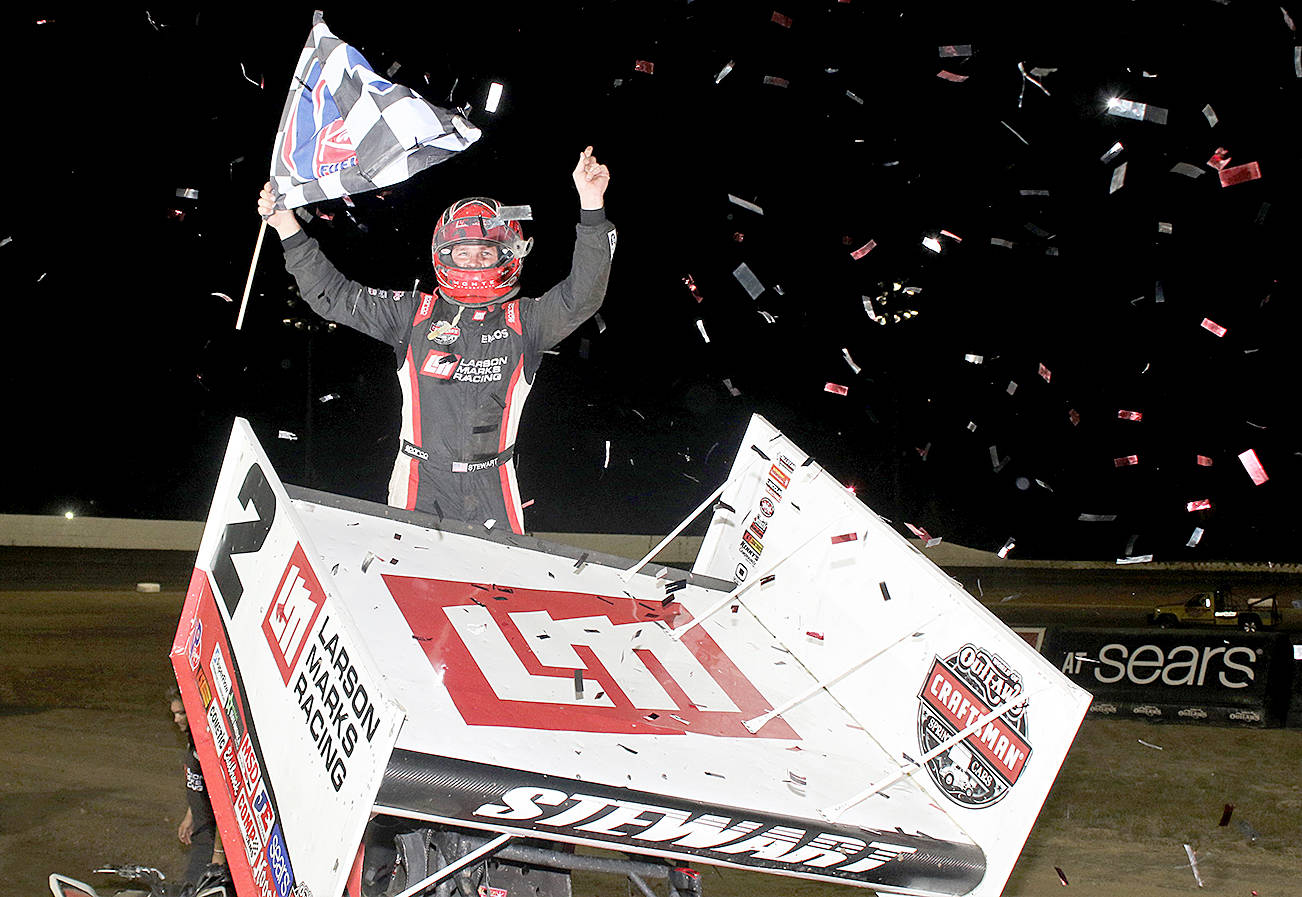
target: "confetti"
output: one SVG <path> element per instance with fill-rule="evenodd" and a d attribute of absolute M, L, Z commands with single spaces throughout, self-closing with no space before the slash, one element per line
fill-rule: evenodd
<path fill-rule="evenodd" d="M 1069 409 L 1068 414 L 1068 418 L 1073 426 L 1079 426 L 1081 418 L 1080 414 L 1074 409 Z"/>
<path fill-rule="evenodd" d="M 922 239 L 922 245 L 926 248 L 936 253 L 940 253 L 942 249 L 938 239 L 929 236 Z"/>
<path fill-rule="evenodd" d="M 1204 533 L 1204 529 L 1201 527 L 1195 527 L 1186 543 L 1186 547 L 1192 548 L 1198 545 Z"/>
<path fill-rule="evenodd" d="M 193 200 L 199 200 L 199 191 L 195 188 L 177 188 L 175 192 L 176 197 Z"/>
<path fill-rule="evenodd" d="M 1135 466 L 1139 465 L 1139 459 L 1137 455 L 1132 454 L 1132 455 L 1114 458 L 1114 467 Z"/>
<path fill-rule="evenodd" d="M 834 536 L 831 537 L 831 544 L 839 544 L 858 540 L 858 536 L 857 532 L 851 532 Z"/>
<path fill-rule="evenodd" d="M 851 356 L 848 349 L 843 347 L 841 350 L 843 358 L 857 376 L 863 370 L 854 360 Z"/>
<path fill-rule="evenodd" d="M 299 437 L 293 432 L 285 430 L 278 430 L 278 438 L 290 441 L 297 441 Z"/>
<path fill-rule="evenodd" d="M 734 276 L 753 300 L 763 293 L 765 288 L 756 276 L 749 268 L 747 264 L 743 262 L 732 272 Z"/>
<path fill-rule="evenodd" d="M 763 209 L 755 203 L 744 200 L 732 194 L 728 194 L 729 201 L 748 210 L 756 213 L 760 215 L 764 214 Z"/>
<path fill-rule="evenodd" d="M 879 588 L 884 601 L 891 601 L 891 596 L 888 587 L 885 581 L 879 581 Z"/>
<path fill-rule="evenodd" d="M 702 319 L 696 319 L 695 324 L 705 343 L 710 344 L 710 338 L 706 330 Z"/>
<path fill-rule="evenodd" d="M 1209 510 L 1211 507 L 1211 501 L 1208 499 L 1201 499 L 1187 502 L 1186 509 L 1188 512 L 1192 512 L 1200 510 Z"/>
<path fill-rule="evenodd" d="M 1147 121 L 1164 126 L 1167 122 L 1168 110 L 1162 107 L 1152 105 L 1114 97 L 1108 100 L 1106 107 L 1107 113 L 1114 116 L 1139 121 Z"/>
<path fill-rule="evenodd" d="M 2 239 L 0 239 L 0 247 L 7 245 L 13 241 L 13 238 L 10 236 L 6 236 Z M 218 295 L 217 293 L 213 295 Z"/>
<path fill-rule="evenodd" d="M 996 554 L 1002 559 L 1006 559 L 1011 551 L 1015 548 L 1015 539 L 1010 536 Z"/>
<path fill-rule="evenodd" d="M 762 79 L 764 84 L 785 88 L 789 86 L 789 82 L 788 79 L 778 76 L 769 75 L 765 74 Z"/>
<path fill-rule="evenodd" d="M 852 258 L 856 260 L 861 259 L 876 248 L 877 245 L 875 239 L 871 239 L 856 250 L 851 251 Z"/>
<path fill-rule="evenodd" d="M 992 237 L 990 241 L 991 245 L 999 246 L 1003 248 L 1012 248 L 1016 245 L 1011 241 L 997 237 Z"/>
<path fill-rule="evenodd" d="M 1014 395 L 1018 388 L 1018 384 L 1014 381 L 1009 381 L 1009 382 L 1006 388 L 1006 393 L 1010 396 Z"/>
<path fill-rule="evenodd" d="M 332 392 L 319 397 L 318 401 L 323 404 L 340 398 L 340 394 Z"/>
<path fill-rule="evenodd" d="M 717 85 L 733 70 L 735 61 L 731 60 L 726 63 L 716 75 L 713 82 Z"/>
<path fill-rule="evenodd" d="M 1236 805 L 1227 802 L 1224 806 L 1222 815 L 1217 826 L 1223 827 L 1227 826 L 1230 820 Z"/>
<path fill-rule="evenodd" d="M 847 89 L 845 92 L 845 96 L 860 105 L 864 105 L 864 100 L 856 94 L 851 91 Z"/>
<path fill-rule="evenodd" d="M 758 315 L 759 313 L 766 323 L 771 324 L 776 323 L 777 317 L 764 310 L 758 310 Z"/>
<path fill-rule="evenodd" d="M 943 45 L 938 47 L 938 56 L 941 58 L 950 58 L 971 57 L 973 53 L 972 45 L 964 44 L 958 45 Z"/>
<path fill-rule="evenodd" d="M 1119 141 L 1113 144 L 1101 157 L 1100 161 L 1106 164 L 1116 158 L 1124 149 L 1123 144 Z"/>
<path fill-rule="evenodd" d="M 1063 870 L 1059 867 L 1055 866 L 1054 869 L 1058 876 L 1062 886 L 1068 886 L 1069 884 L 1068 880 Z"/>
<path fill-rule="evenodd" d="M 823 632 L 813 631 L 806 631 L 806 636 L 813 638 L 822 642 L 825 638 Z"/>
<path fill-rule="evenodd" d="M 1203 107 L 1202 112 L 1210 127 L 1215 127 L 1218 122 L 1218 117 L 1210 104 L 1208 104 Z"/>
<path fill-rule="evenodd" d="M 1227 332 L 1226 328 L 1214 322 L 1208 318 L 1204 318 L 1200 325 L 1204 329 L 1212 333 L 1218 337 L 1224 337 Z"/>
<path fill-rule="evenodd" d="M 1047 366 L 1042 363 L 1039 363 L 1038 368 L 1038 374 L 1046 383 L 1051 382 L 1051 373 Z"/>
<path fill-rule="evenodd" d="M 1183 162 L 1179 162 L 1174 165 L 1169 172 L 1183 175 L 1190 178 L 1196 178 L 1201 177 L 1204 173 L 1203 169 L 1189 163 Z"/>
<path fill-rule="evenodd" d="M 848 395 L 848 387 L 838 384 L 830 382 L 826 382 L 823 391 L 844 396 Z"/>
<path fill-rule="evenodd" d="M 1223 147 L 1218 147 L 1206 163 L 1208 167 L 1220 171 L 1227 167 L 1232 158 L 1227 149 Z"/>
<path fill-rule="evenodd" d="M 1262 485 L 1269 479 L 1254 450 L 1250 448 L 1241 453 L 1237 456 L 1240 461 L 1251 478 L 1256 485 Z"/>
<path fill-rule="evenodd" d="M 1142 421 L 1143 416 L 1142 412 L 1126 410 L 1122 409 L 1118 411 L 1118 419 L 1133 421 Z"/>
<path fill-rule="evenodd" d="M 977 424 L 973 421 L 969 421 L 966 428 L 969 430 L 967 431 L 974 433 L 977 429 Z"/>
<path fill-rule="evenodd" d="M 1029 142 L 1006 122 L 1001 120 L 1001 124 L 1011 132 L 1024 144 L 1029 146 Z"/>
<path fill-rule="evenodd" d="M 693 276 L 689 274 L 681 279 L 698 303 L 702 302 L 703 298 L 697 289 Z"/>
<path fill-rule="evenodd" d="M 982 355 L 972 354 L 965 354 L 963 359 L 967 362 L 976 365 L 982 364 L 984 359 Z"/>
<path fill-rule="evenodd" d="M 1243 165 L 1220 169 L 1219 178 L 1222 188 L 1262 178 L 1262 174 L 1258 163 L 1254 161 Z"/>
<path fill-rule="evenodd" d="M 1196 883 L 1199 888 L 1204 887 L 1197 865 L 1195 854 L 1190 845 L 1186 843 L 1183 846 L 1189 861 L 1189 864 Z"/>
<path fill-rule="evenodd" d="M 1144 563 L 1151 563 L 1154 559 L 1154 555 L 1150 554 L 1118 558 L 1116 561 L 1117 565 L 1126 565 Z"/>
<path fill-rule="evenodd" d="M 792 26 L 792 19 L 788 16 L 776 11 L 772 11 L 771 22 L 775 23 L 785 28 L 790 29 Z"/>
<path fill-rule="evenodd" d="M 725 378 L 722 382 L 725 387 L 729 392 L 731 396 L 736 397 L 741 395 L 741 391 L 732 385 L 730 379 Z"/>
<path fill-rule="evenodd" d="M 1103 514 L 1081 513 L 1077 519 L 1080 522 L 1114 522 L 1117 518 L 1115 514 Z"/>
<path fill-rule="evenodd" d="M 1207 456 L 1201 455 L 1196 455 L 1196 463 L 1200 466 L 1209 467 L 1213 466 L 1213 459 Z"/>
<path fill-rule="evenodd" d="M 1008 457 L 1000 458 L 995 444 L 988 447 L 993 469 L 995 473 L 1001 472 L 1011 458 Z"/>
<path fill-rule="evenodd" d="M 652 61 L 642 60 L 636 60 L 634 66 L 633 70 L 649 74 L 654 74 L 654 64 Z"/>
<path fill-rule="evenodd" d="M 1109 194 L 1115 193 L 1124 186 L 1128 162 L 1123 162 L 1113 170 L 1110 183 Z"/>
<path fill-rule="evenodd" d="M 496 112 L 499 104 L 502 97 L 504 88 L 502 83 L 494 81 L 490 85 L 484 108 L 486 112 L 491 113 Z"/>
<path fill-rule="evenodd" d="M 1026 70 L 1024 62 L 1018 62 L 1017 66 L 1023 80 L 1018 102 L 1018 108 L 1022 107 L 1026 84 L 1032 84 L 1041 90 L 1045 96 L 1051 96 L 1050 92 L 1047 90 L 1039 80 Z"/>
<path fill-rule="evenodd" d="M 1142 739 L 1137 739 L 1138 743 L 1147 747 L 1158 750 L 1165 750 L 1162 747 L 1155 744 L 1150 743 Z"/>
<path fill-rule="evenodd" d="M 229 303 L 233 302 L 232 297 L 224 293 L 218 292 L 213 292 L 209 295 L 220 298 Z M 0 245 L 4 245 L 1 242 Z"/>
<path fill-rule="evenodd" d="M 603 469 L 608 469 L 610 458 L 611 443 L 610 440 L 605 440 L 604 443 L 605 447 L 604 452 Z"/>

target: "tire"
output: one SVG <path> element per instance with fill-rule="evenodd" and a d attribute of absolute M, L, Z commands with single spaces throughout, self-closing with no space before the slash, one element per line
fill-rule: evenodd
<path fill-rule="evenodd" d="M 1177 619 L 1174 615 L 1168 614 L 1163 614 L 1157 618 L 1156 625 L 1163 629 L 1167 629 L 1175 627 L 1178 623 Z"/>
<path fill-rule="evenodd" d="M 1259 621 L 1257 617 L 1253 616 L 1245 616 L 1240 618 L 1239 624 L 1242 631 L 1247 632 L 1257 632 L 1259 625 Z"/>

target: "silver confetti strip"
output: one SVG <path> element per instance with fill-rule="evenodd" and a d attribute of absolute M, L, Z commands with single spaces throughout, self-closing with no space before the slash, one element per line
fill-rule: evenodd
<path fill-rule="evenodd" d="M 753 300 L 763 293 L 765 288 L 745 262 L 739 264 L 732 273 Z"/>
<path fill-rule="evenodd" d="M 732 194 L 728 194 L 729 201 L 748 210 L 760 215 L 764 214 L 763 209 L 755 203 L 744 200 Z"/>

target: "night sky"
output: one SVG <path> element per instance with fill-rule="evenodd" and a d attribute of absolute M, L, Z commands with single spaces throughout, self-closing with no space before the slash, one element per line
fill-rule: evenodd
<path fill-rule="evenodd" d="M 433 219 L 455 198 L 482 194 L 534 209 L 523 295 L 537 295 L 567 273 L 577 206 L 569 171 L 587 143 L 612 170 L 606 208 L 620 236 L 605 307 L 545 360 L 521 424 L 517 465 L 529 530 L 664 533 L 723 480 L 750 414 L 764 414 L 885 518 L 991 552 L 1015 538 L 1011 557 L 1302 560 L 1295 522 L 1302 478 L 1296 395 L 1299 309 L 1299 40 L 1287 7 L 1239 0 L 1059 3 L 727 3 L 670 1 L 323 7 L 328 26 L 391 77 L 445 107 L 467 105 L 484 136 L 466 152 L 391 189 L 316 206 L 310 228 L 345 273 L 380 288 L 433 284 L 428 248 Z M 0 265 L 8 324 L 3 330 L 9 469 L 0 512 L 203 519 L 234 415 L 249 418 L 284 481 L 382 502 L 398 433 L 398 392 L 391 349 L 345 329 L 330 331 L 294 296 L 274 234 L 268 234 L 242 332 L 233 327 L 259 224 L 254 210 L 289 82 L 315 7 L 289 4 L 96 8 L 25 4 L 2 15 L 8 77 L 9 188 L 0 213 Z M 1145 121 L 1107 113 L 1114 96 L 1149 106 Z M 745 262 L 765 289 L 753 300 L 732 272 Z M 1252 449 L 1269 479 L 1256 485 L 1238 455 Z M 1261 176 L 1223 186 L 1222 175 L 1252 162 Z M 506 85 L 498 111 L 482 111 L 490 81 Z"/>

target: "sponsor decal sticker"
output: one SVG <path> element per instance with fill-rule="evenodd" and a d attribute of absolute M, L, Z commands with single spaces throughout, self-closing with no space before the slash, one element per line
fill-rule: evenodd
<path fill-rule="evenodd" d="M 220 645 L 215 645 L 210 662 L 210 668 L 216 692 L 217 701 L 225 709 L 234 737 L 238 740 L 242 734 L 241 721 L 239 716 L 234 693 L 233 681 L 227 668 Z"/>
<path fill-rule="evenodd" d="M 749 531 L 743 531 L 742 538 L 744 544 L 748 545 L 753 549 L 757 556 L 763 552 L 763 544 Z"/>
<path fill-rule="evenodd" d="M 744 582 L 748 574 L 748 567 L 743 563 L 738 563 L 735 573 L 735 577 L 738 582 Z"/>
<path fill-rule="evenodd" d="M 273 825 L 267 838 L 267 857 L 270 867 L 271 875 L 278 897 L 289 897 L 294 893 L 293 889 L 294 877 L 279 824 Z"/>
<path fill-rule="evenodd" d="M 675 641 L 667 628 L 649 624 L 646 614 L 633 602 L 612 602 L 604 595 L 512 587 L 509 601 L 480 600 L 484 587 L 469 583 L 387 575 L 383 579 L 462 718 L 469 725 L 562 731 L 680 735 L 686 732 L 750 739 L 799 737 L 785 721 L 775 720 L 753 735 L 743 723 L 773 706 L 700 626 Z M 690 620 L 685 611 L 671 611 L 671 622 L 679 626 Z M 584 689 L 576 694 L 575 671 L 581 672 Z"/>
<path fill-rule="evenodd" d="M 245 787 L 249 795 L 253 796 L 256 790 L 261 783 L 261 770 L 247 729 L 241 741 L 237 756 Z"/>
<path fill-rule="evenodd" d="M 766 496 L 760 498 L 759 507 L 761 514 L 765 517 L 772 517 L 775 510 L 774 502 Z"/>
<path fill-rule="evenodd" d="M 201 700 L 206 709 L 212 702 L 212 694 L 208 679 L 204 671 L 202 669 L 197 672 L 198 689 Z"/>
<path fill-rule="evenodd" d="M 1006 703 L 1018 701 L 1023 691 L 1022 677 L 1001 658 L 983 648 L 969 643 L 946 658 L 936 657 L 919 694 L 918 736 L 920 748 L 925 754 Z M 1032 753 L 1027 724 L 1027 707 L 1023 705 L 994 718 L 948 749 L 924 764 L 933 782 L 954 803 L 976 810 L 999 802 L 1016 783 Z"/>
<path fill-rule="evenodd" d="M 794 472 L 796 464 L 783 454 L 778 454 L 778 462 L 789 472 Z"/>
<path fill-rule="evenodd" d="M 187 655 L 187 659 L 192 670 L 197 671 L 201 660 L 202 648 L 202 636 L 203 628 L 201 619 L 197 616 L 193 620 L 189 637 Z"/>
<path fill-rule="evenodd" d="M 790 476 L 775 464 L 770 467 L 769 476 L 781 484 L 784 489 L 790 486 Z"/>
<path fill-rule="evenodd" d="M 436 343 L 440 345 L 450 345 L 456 342 L 461 333 L 460 329 L 449 322 L 445 320 L 440 320 L 431 326 L 428 338 Z"/>
<path fill-rule="evenodd" d="M 757 537 L 762 538 L 766 531 L 768 522 L 762 515 L 757 515 L 750 523 L 750 529 Z"/>
<path fill-rule="evenodd" d="M 217 702 L 210 702 L 207 707 L 207 715 L 208 727 L 218 754 L 224 752 L 230 738 L 229 733 Z"/>
<path fill-rule="evenodd" d="M 752 548 L 745 541 L 741 541 L 738 546 L 743 557 L 753 565 L 757 565 L 759 561 L 759 552 Z"/>
<path fill-rule="evenodd" d="M 284 682 L 288 684 L 301 655 L 309 633 L 312 629 L 325 601 L 325 593 L 312 569 L 300 544 L 296 544 L 262 624 L 262 630 Z"/>
<path fill-rule="evenodd" d="M 421 367 L 420 374 L 432 376 L 438 379 L 451 380 L 462 359 L 460 355 L 442 352 L 437 350 L 431 350 Z"/>

